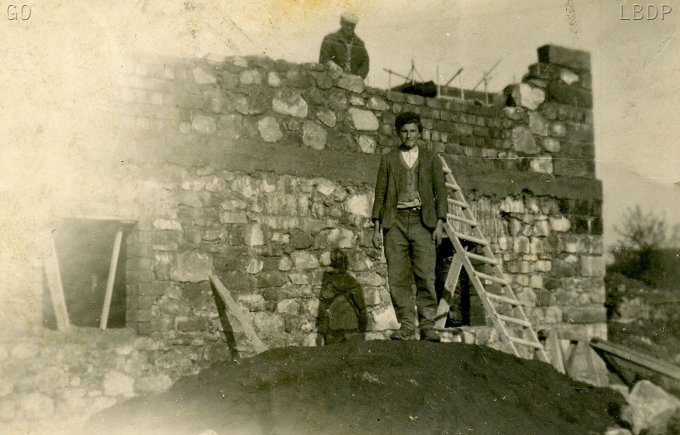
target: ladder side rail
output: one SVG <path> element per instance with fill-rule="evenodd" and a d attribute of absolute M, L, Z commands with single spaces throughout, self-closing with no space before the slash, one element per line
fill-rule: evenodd
<path fill-rule="evenodd" d="M 460 198 L 455 199 L 468 205 L 468 206 L 463 209 L 463 213 L 465 214 L 467 219 L 477 222 L 476 218 L 470 208 L 461 190 L 455 190 L 454 193 Z M 451 183 L 458 185 L 453 175 L 453 174 L 445 160 L 440 156 L 444 168 L 445 176 Z M 479 224 L 472 226 L 472 232 L 476 234 L 470 234 L 482 239 L 487 239 L 482 231 Z M 485 257 L 497 260 L 489 245 L 482 245 Z M 494 275 L 505 280 L 505 276 L 497 265 L 494 265 Z M 516 300 L 516 296 L 509 285 L 508 286 L 510 297 Z M 450 236 L 451 239 L 458 236 Z"/>
<path fill-rule="evenodd" d="M 465 252 L 453 226 L 449 222 L 445 228 L 456 250 L 462 257 L 463 264 L 479 296 L 486 308 L 492 315 L 492 320 L 500 331 L 504 341 L 509 344 L 516 356 L 519 354 L 496 311 L 495 306 L 487 298 L 487 292 Z M 483 240 L 487 240 L 467 201 L 448 164 L 444 158 L 440 157 L 447 182 L 458 187 L 457 189 L 452 189 L 456 200 L 466 205 L 461 211 L 468 220 L 477 223 L 471 226 L 473 235 Z M 530 330 L 530 335 L 534 342 L 538 344 L 539 356 L 545 362 L 549 361 L 544 348 L 541 344 L 534 329 L 510 284 L 502 286 L 504 295 L 517 303 L 513 304 L 513 310 L 517 308 L 521 316 L 520 319 L 530 324 L 526 329 Z M 495 264 L 491 264 L 494 276 L 507 280 L 507 278 L 500 268 L 499 261 Z M 482 246 L 485 257 L 498 261 L 489 244 Z"/>
<path fill-rule="evenodd" d="M 514 309 L 518 310 L 520 314 L 522 319 L 530 323 L 532 326 L 528 328 L 531 338 L 536 342 L 541 343 L 535 330 L 523 308 L 523 304 L 519 303 Z M 550 362 L 544 347 L 542 346 L 539 350 L 539 357 L 545 362 Z M 512 288 L 509 284 L 508 286 L 504 286 L 504 292 L 506 291 L 505 287 L 507 287 L 507 291 L 511 293 L 513 298 L 519 302 L 518 298 L 516 297 Z"/>
<path fill-rule="evenodd" d="M 447 228 L 451 233 L 450 236 L 456 252 L 460 253 L 463 266 L 468 273 L 469 278 L 485 308 L 496 328 L 500 333 L 501 340 L 510 348 L 515 356 L 520 357 L 519 353 L 514 343 L 510 340 L 510 336 L 501 320 L 499 318 L 494 305 L 490 302 L 486 296 L 486 291 L 482 283 L 477 276 L 476 272 L 467 256 L 464 255 L 464 250 L 453 228 L 448 223 Z"/>
<path fill-rule="evenodd" d="M 503 294 L 510 299 L 516 300 L 518 303 L 513 307 L 513 311 L 516 310 L 520 313 L 518 319 L 531 323 L 513 289 L 511 285 L 507 284 L 502 286 Z M 503 272 L 498 264 L 495 265 L 489 264 L 493 271 L 493 276 L 504 279 L 509 283 L 511 282 Z M 536 332 L 532 323 L 530 327 L 526 327 L 529 331 L 531 339 L 537 343 L 540 343 Z M 485 256 L 496 259 L 489 245 L 482 246 Z M 542 345 L 539 349 L 539 358 L 545 362 L 550 361 Z"/>

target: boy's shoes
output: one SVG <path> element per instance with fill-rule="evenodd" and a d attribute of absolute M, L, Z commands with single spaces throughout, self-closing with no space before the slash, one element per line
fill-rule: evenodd
<path fill-rule="evenodd" d="M 429 328 L 421 330 L 421 339 L 429 341 L 434 342 L 438 342 L 442 341 L 438 333 L 432 328 Z"/>
<path fill-rule="evenodd" d="M 396 331 L 392 334 L 390 338 L 394 340 L 418 340 L 419 338 L 415 331 L 411 329 L 401 329 Z"/>

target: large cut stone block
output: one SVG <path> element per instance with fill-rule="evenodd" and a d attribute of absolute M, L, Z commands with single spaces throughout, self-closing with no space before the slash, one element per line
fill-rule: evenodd
<path fill-rule="evenodd" d="M 377 144 L 374 138 L 370 136 L 365 135 L 361 135 L 358 139 L 358 143 L 360 148 L 362 152 L 369 154 L 374 154 L 376 150 Z"/>
<path fill-rule="evenodd" d="M 349 111 L 351 117 L 354 125 L 357 130 L 366 131 L 376 131 L 379 127 L 379 123 L 377 118 L 373 112 L 366 110 L 354 108 L 350 108 Z"/>
<path fill-rule="evenodd" d="M 549 125 L 547 121 L 543 117 L 540 113 L 532 111 L 529 114 L 529 127 L 532 133 L 541 136 L 547 136 L 549 133 Z"/>
<path fill-rule="evenodd" d="M 276 119 L 270 116 L 266 116 L 258 121 L 258 130 L 263 140 L 271 143 L 279 141 L 283 136 L 280 126 Z"/>
<path fill-rule="evenodd" d="M 622 415 L 622 419 L 630 423 L 635 434 L 639 433 L 645 429 L 652 429 L 663 430 L 670 417 L 680 408 L 680 400 L 669 394 L 661 388 L 646 380 L 642 380 L 635 385 L 627 398 L 629 405 L 623 409 Z"/>
<path fill-rule="evenodd" d="M 216 77 L 212 73 L 205 70 L 199 67 L 195 67 L 192 73 L 195 83 L 202 85 L 215 84 L 217 81 Z"/>
<path fill-rule="evenodd" d="M 552 157 L 548 156 L 542 156 L 532 159 L 530 162 L 530 166 L 531 170 L 535 172 L 542 173 L 550 174 L 553 172 L 553 168 Z"/>
<path fill-rule="evenodd" d="M 367 218 L 371 216 L 372 202 L 372 196 L 369 194 L 357 194 L 351 196 L 347 201 L 345 207 L 346 211 L 351 214 Z"/>
<path fill-rule="evenodd" d="M 512 131 L 512 137 L 513 149 L 518 152 L 526 154 L 536 154 L 540 152 L 540 149 L 536 143 L 533 135 L 528 127 L 524 126 L 517 126 Z"/>
<path fill-rule="evenodd" d="M 319 150 L 323 149 L 326 143 L 327 133 L 325 129 L 315 122 L 311 121 L 305 121 L 303 124 L 303 143 L 308 146 L 314 149 Z"/>
<path fill-rule="evenodd" d="M 573 69 L 583 71 L 590 71 L 590 53 L 585 51 L 572 49 L 554 45 L 545 45 L 537 49 L 539 62 L 564 66 Z"/>
<path fill-rule="evenodd" d="M 593 96 L 590 90 L 570 86 L 557 82 L 548 84 L 546 91 L 547 100 L 555 101 L 560 103 L 583 108 L 593 108 Z"/>
<path fill-rule="evenodd" d="M 602 322 L 606 322 L 606 307 L 599 305 L 589 305 L 585 306 L 572 306 L 562 307 L 563 322 L 573 324 L 573 323 L 582 324 L 586 324 Z"/>
<path fill-rule="evenodd" d="M 335 127 L 337 120 L 335 113 L 328 109 L 322 108 L 317 110 L 316 115 L 319 120 L 326 126 L 331 128 Z"/>
<path fill-rule="evenodd" d="M 306 251 L 297 251 L 290 254 L 293 262 L 296 269 L 314 269 L 319 267 L 319 263 L 317 257 L 313 253 Z"/>
<path fill-rule="evenodd" d="M 199 282 L 208 280 L 213 271 L 213 267 L 212 258 L 196 251 L 189 251 L 176 255 L 170 269 L 170 279 L 174 281 L 183 282 Z"/>
<path fill-rule="evenodd" d="M 519 83 L 521 84 L 509 86 L 505 92 L 508 92 L 517 106 L 521 106 L 530 110 L 536 110 L 545 99 L 545 92 L 541 89 L 530 85 L 526 83 Z M 506 112 L 506 115 L 513 116 L 515 112 Z"/>
<path fill-rule="evenodd" d="M 605 261 L 603 257 L 599 256 L 581 256 L 581 275 L 585 277 L 603 277 L 605 274 Z"/>
<path fill-rule="evenodd" d="M 192 121 L 192 127 L 194 131 L 204 134 L 213 134 L 216 130 L 216 122 L 215 118 L 210 116 L 204 115 L 196 115 Z"/>
<path fill-rule="evenodd" d="M 344 75 L 339 78 L 337 82 L 337 86 L 355 93 L 361 93 L 364 91 L 365 87 L 362 77 L 351 75 Z"/>
<path fill-rule="evenodd" d="M 289 89 L 282 89 L 277 91 L 272 102 L 272 107 L 275 112 L 300 118 L 305 118 L 308 113 L 308 105 L 302 95 Z"/>

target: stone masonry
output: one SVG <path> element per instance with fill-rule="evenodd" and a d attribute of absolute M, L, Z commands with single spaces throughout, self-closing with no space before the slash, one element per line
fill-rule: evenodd
<path fill-rule="evenodd" d="M 102 190 L 83 192 L 81 199 L 63 207 L 80 216 L 107 214 L 138 222 L 126 236 L 127 344 L 113 346 L 105 364 L 94 349 L 82 358 L 100 361 L 81 368 L 88 376 L 70 375 L 67 384 L 38 392 L 38 368 L 20 380 L 5 376 L 0 387 L 0 422 L 24 418 L 35 406 L 22 401 L 41 400 L 56 406 L 65 397 L 123 398 L 163 388 L 176 379 L 218 360 L 248 354 L 249 348 L 240 345 L 240 333 L 221 313 L 207 277 L 215 273 L 239 302 L 267 346 L 316 345 L 345 338 L 383 339 L 386 332 L 398 328 L 386 285 L 386 267 L 382 253 L 371 246 L 373 185 L 380 156 L 399 143 L 393 127 L 396 114 L 411 110 L 423 118 L 423 146 L 442 154 L 453 170 L 537 330 L 555 327 L 564 338 L 606 337 L 600 183 L 595 177 L 590 59 L 588 53 L 545 45 L 521 82 L 505 88 L 502 105 L 484 106 L 477 102 L 427 98 L 366 87 L 359 77 L 349 76 L 330 65 L 309 64 L 299 65 L 261 57 L 234 57 L 218 63 L 202 60 L 146 58 L 136 63 L 121 80 L 110 119 L 117 133 L 106 145 L 109 170 L 89 172 L 88 177 L 101 180 Z M 498 346 L 496 333 L 489 329 L 478 302 L 473 301 L 473 326 L 462 335 L 462 341 Z M 17 357 L 13 342 L 0 349 L 0 368 L 7 374 Z M 49 341 L 38 335 L 31 341 L 42 355 L 52 355 Z M 79 372 L 67 359 L 56 357 L 51 367 L 71 373 Z"/>

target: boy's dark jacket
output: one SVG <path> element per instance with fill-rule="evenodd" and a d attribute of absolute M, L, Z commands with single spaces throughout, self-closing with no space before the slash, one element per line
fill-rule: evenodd
<path fill-rule="evenodd" d="M 437 219 L 446 220 L 448 208 L 445 180 L 441 162 L 439 156 L 419 146 L 418 154 L 419 178 L 418 188 L 422 205 L 421 212 L 422 224 L 431 229 L 436 227 Z M 375 190 L 375 198 L 372 213 L 372 220 L 379 221 L 382 227 L 386 229 L 390 228 L 395 219 L 397 210 L 397 183 L 396 179 L 398 172 L 404 170 L 404 165 L 401 161 L 400 149 L 397 148 L 382 156 L 378 172 Z"/>

